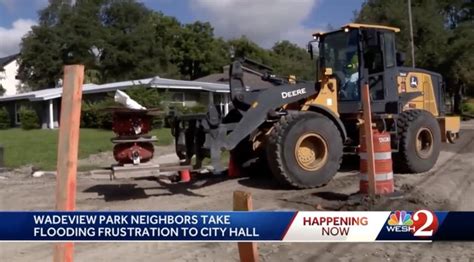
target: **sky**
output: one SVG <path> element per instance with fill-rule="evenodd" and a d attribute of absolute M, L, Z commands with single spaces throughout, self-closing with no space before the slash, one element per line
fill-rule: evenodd
<path fill-rule="evenodd" d="M 324 31 L 330 25 L 337 28 L 351 21 L 353 17 L 353 12 L 360 9 L 363 0 L 141 0 L 147 7 L 162 12 L 166 15 L 177 17 L 182 23 L 189 23 L 197 20 L 210 22 L 215 29 L 215 35 L 230 39 L 244 35 L 264 47 L 269 48 L 277 41 L 289 40 L 303 46 L 311 38 L 311 34 L 317 31 Z M 0 0 L 0 57 L 19 52 L 21 39 L 37 21 L 37 11 L 48 5 L 48 0 Z"/>

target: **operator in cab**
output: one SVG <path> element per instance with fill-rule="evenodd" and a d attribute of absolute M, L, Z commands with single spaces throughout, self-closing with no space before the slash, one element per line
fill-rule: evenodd
<path fill-rule="evenodd" d="M 351 100 L 358 100 L 359 98 L 359 90 L 358 86 L 359 74 L 359 68 L 357 51 L 352 53 L 348 53 L 348 61 L 349 63 L 345 66 L 344 70 L 345 78 L 345 82 L 342 88 L 343 93 L 346 99 Z"/>

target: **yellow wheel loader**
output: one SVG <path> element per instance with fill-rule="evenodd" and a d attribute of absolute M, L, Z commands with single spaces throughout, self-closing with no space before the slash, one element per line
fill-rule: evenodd
<path fill-rule="evenodd" d="M 175 115 L 169 119 L 176 142 L 176 150 L 179 157 L 188 165 L 195 158 L 195 167 L 200 168 L 203 158 L 210 157 L 215 173 L 224 170 L 220 159 L 222 151 L 229 150 L 234 163 L 244 168 L 256 161 L 268 169 L 275 179 L 285 185 L 297 188 L 310 188 L 324 185 L 338 172 L 343 154 L 354 153 L 359 146 L 359 130 L 362 117 L 361 85 L 368 83 L 373 117 L 378 127 L 390 133 L 396 172 L 417 173 L 431 170 L 438 158 L 442 141 L 452 143 L 459 135 L 460 117 L 446 115 L 443 79 L 441 75 L 423 69 L 403 67 L 403 55 L 396 50 L 395 37 L 400 30 L 394 27 L 360 24 L 349 24 L 334 32 L 315 33 L 307 48 L 316 63 L 315 81 L 299 81 L 293 77 L 289 79 L 278 78 L 272 74 L 271 69 L 247 59 L 240 59 L 232 63 L 229 75 L 230 93 L 233 109 L 225 116 L 211 103 L 207 114 L 195 115 Z M 263 80 L 273 83 L 275 87 L 263 88 L 245 85 L 243 64 L 253 67 Z"/>

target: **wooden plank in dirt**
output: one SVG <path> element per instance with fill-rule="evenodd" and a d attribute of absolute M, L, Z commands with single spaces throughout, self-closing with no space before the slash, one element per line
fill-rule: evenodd
<path fill-rule="evenodd" d="M 64 67 L 63 91 L 62 96 L 60 122 L 58 142 L 56 200 L 56 209 L 59 211 L 71 211 L 75 210 L 76 194 L 76 185 L 77 165 L 79 141 L 80 120 L 82 93 L 82 88 L 84 76 L 84 65 L 69 65 Z M 54 254 L 54 262 L 73 262 L 74 245 L 71 241 L 67 243 L 59 243 L 55 245 Z"/>
<path fill-rule="evenodd" d="M 252 242 L 238 242 L 238 246 L 240 261 L 243 262 L 258 262 L 259 258 L 257 244 Z M 247 192 L 239 191 L 234 191 L 233 198 L 233 207 L 234 211 L 249 211 L 253 210 L 253 206 L 251 194 Z"/>

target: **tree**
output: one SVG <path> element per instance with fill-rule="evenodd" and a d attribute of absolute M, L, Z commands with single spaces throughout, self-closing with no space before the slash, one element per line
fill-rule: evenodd
<path fill-rule="evenodd" d="M 245 36 L 241 36 L 240 38 L 230 40 L 228 43 L 229 47 L 237 58 L 242 57 L 246 57 L 251 59 L 257 62 L 268 65 L 273 65 L 274 62 L 271 56 L 271 51 L 262 48 L 255 43 L 250 40 Z"/>
<path fill-rule="evenodd" d="M 217 71 L 220 71 L 223 66 L 229 62 L 225 42 L 221 39 L 215 39 L 212 26 L 208 23 L 203 23 L 198 21 L 194 23 L 185 25 L 181 34 L 177 37 L 176 44 L 177 52 L 175 57 L 175 61 L 180 69 L 181 74 L 188 79 L 195 79 Z"/>
<path fill-rule="evenodd" d="M 11 125 L 11 124 L 9 112 L 3 107 L 0 107 L 0 129 L 6 129 L 12 126 Z"/>
<path fill-rule="evenodd" d="M 439 0 L 439 3 L 444 13 L 445 18 L 447 25 L 450 29 L 454 29 L 461 23 L 466 22 L 473 21 L 474 17 L 474 1 L 470 0 Z"/>
<path fill-rule="evenodd" d="M 296 75 L 297 79 L 310 80 L 314 80 L 314 76 L 315 64 L 311 59 L 306 49 L 301 48 L 295 44 L 294 44 L 286 40 L 276 43 L 272 48 L 274 60 L 274 65 L 276 73 L 282 76 Z"/>
<path fill-rule="evenodd" d="M 106 0 L 76 0 L 75 5 L 69 8 L 65 8 L 62 12 L 60 23 L 56 28 L 58 33 L 62 39 L 61 55 L 65 64 L 77 64 L 75 63 L 85 64 L 86 70 L 99 70 L 98 59 L 104 44 L 104 35 L 106 35 L 106 30 L 102 25 L 101 19 L 103 7 L 108 1 Z"/>
<path fill-rule="evenodd" d="M 239 38 L 230 40 L 228 44 L 234 53 L 235 57 L 246 57 L 258 62 L 269 66 L 274 69 L 274 73 L 282 77 L 287 77 L 290 75 L 294 75 L 301 80 L 314 80 L 314 73 L 315 65 L 306 50 L 286 40 L 275 43 L 275 44 L 270 50 L 262 48 L 244 36 Z"/>
<path fill-rule="evenodd" d="M 444 77 L 450 90 L 465 86 L 473 92 L 474 88 L 473 80 L 474 76 L 473 67 L 474 63 L 471 53 L 474 48 L 474 32 L 473 27 L 474 1 L 470 0 L 413 0 L 412 4 L 415 50 L 417 67 L 429 69 L 441 73 Z M 405 0 L 384 1 L 380 0 L 369 0 L 364 3 L 355 21 L 361 22 L 395 26 L 402 28 L 397 37 L 397 50 L 404 52 L 409 51 L 409 38 L 408 15 Z"/>
<path fill-rule="evenodd" d="M 63 63 L 60 51 L 61 43 L 59 35 L 56 31 L 56 29 L 48 26 L 40 25 L 33 27 L 31 32 L 30 32 L 22 39 L 21 50 L 19 60 L 19 64 L 18 77 L 25 82 L 28 87 L 35 90 L 54 87 L 57 81 L 61 76 L 61 68 Z"/>
<path fill-rule="evenodd" d="M 474 48 L 474 1 L 470 0 L 440 0 L 440 4 L 443 9 L 447 26 L 448 41 L 448 45 L 445 51 L 446 60 L 443 65 L 443 70 L 448 86 L 455 92 L 459 92 L 459 88 L 463 88 L 470 95 L 474 95 L 474 59 L 471 53 Z"/>
<path fill-rule="evenodd" d="M 100 61 L 105 82 L 126 80 L 134 78 L 141 78 L 154 76 L 160 74 L 161 66 L 164 62 L 162 56 L 165 55 L 156 41 L 153 12 L 145 7 L 142 3 L 130 0 L 114 0 L 104 9 L 103 18 L 103 23 L 107 30 L 104 47 Z"/>
<path fill-rule="evenodd" d="M 447 58 L 443 66 L 444 68 L 444 75 L 448 83 L 448 86 L 456 88 L 461 87 L 465 88 L 467 93 L 474 96 L 474 58 L 471 53 L 474 48 L 474 28 L 472 24 L 463 23 L 452 30 L 452 35 L 449 40 L 449 44 L 445 54 Z"/>
<path fill-rule="evenodd" d="M 20 61 L 19 76 L 32 90 L 54 87 L 57 81 L 62 75 L 62 68 L 64 64 L 79 63 L 84 64 L 86 68 L 85 73 L 87 82 L 99 83 L 152 76 L 161 72 L 169 60 L 165 55 L 161 45 L 156 45 L 155 28 L 153 17 L 154 12 L 148 9 L 144 5 L 133 0 L 77 0 L 73 6 L 70 0 L 52 0 L 48 6 L 39 13 L 39 23 L 22 41 Z"/>
<path fill-rule="evenodd" d="M 309 57 L 303 49 L 287 41 L 277 43 L 272 50 L 262 48 L 244 36 L 228 41 L 215 37 L 213 28 L 211 24 L 199 21 L 188 24 L 181 24 L 177 19 L 149 9 L 144 4 L 134 0 L 50 0 L 49 5 L 39 12 L 39 22 L 22 40 L 19 75 L 29 89 L 34 90 L 54 87 L 62 75 L 63 64 L 80 63 L 85 65 L 85 82 L 97 84 L 156 76 L 192 80 L 210 74 L 221 71 L 223 66 L 231 62 L 231 51 L 238 57 L 244 56 L 274 67 L 278 74 L 287 75 L 292 74 L 301 79 L 311 79 L 313 67 L 310 63 Z"/>
<path fill-rule="evenodd" d="M 422 67 L 433 70 L 438 70 L 443 60 L 442 50 L 446 49 L 447 42 L 447 38 L 444 32 L 444 19 L 441 13 L 437 0 L 417 0 L 412 2 L 413 24 L 414 40 L 415 44 L 416 64 Z M 409 42 L 410 42 L 407 5 L 406 0 L 383 1 L 381 0 L 369 0 L 363 5 L 356 22 L 378 24 L 398 27 L 402 30 L 397 36 L 397 50 L 404 52 L 409 52 Z M 407 57 L 407 64 L 411 64 L 411 57 Z"/>
<path fill-rule="evenodd" d="M 99 19 L 100 15 L 101 5 L 105 3 L 105 0 L 77 0 L 73 7 L 70 0 L 51 0 L 49 5 L 44 9 L 39 12 L 39 24 L 33 28 L 22 40 L 21 49 L 19 60 L 20 65 L 18 75 L 30 88 L 34 90 L 54 87 L 62 75 L 62 68 L 64 64 L 81 63 L 86 65 L 86 73 L 88 69 L 95 69 L 96 65 L 95 55 L 92 50 L 96 46 L 100 46 L 102 33 Z"/>
<path fill-rule="evenodd" d="M 181 74 L 178 66 L 174 63 L 172 63 L 178 54 L 178 50 L 176 44 L 179 38 L 183 31 L 181 23 L 174 17 L 166 16 L 159 12 L 155 12 L 153 15 L 153 24 L 155 31 L 155 37 L 156 45 L 162 50 L 160 58 L 160 64 L 162 68 L 160 76 L 164 77 L 175 78 L 181 78 Z"/>

